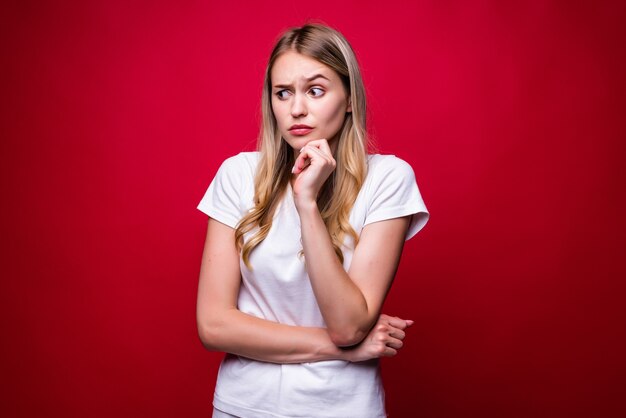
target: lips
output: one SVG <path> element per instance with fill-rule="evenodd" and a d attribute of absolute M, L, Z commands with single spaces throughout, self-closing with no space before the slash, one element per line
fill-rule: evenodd
<path fill-rule="evenodd" d="M 293 125 L 289 128 L 290 132 L 291 130 L 300 129 L 311 129 L 313 128 L 307 125 L 299 124 L 295 124 L 297 125 Z"/>
<path fill-rule="evenodd" d="M 311 132 L 313 128 L 307 125 L 299 124 L 295 124 L 297 125 L 294 125 L 289 128 L 289 132 L 295 135 L 301 136 L 306 135 Z"/>

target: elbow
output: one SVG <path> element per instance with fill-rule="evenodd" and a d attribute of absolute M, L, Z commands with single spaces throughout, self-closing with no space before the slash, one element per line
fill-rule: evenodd
<path fill-rule="evenodd" d="M 221 347 L 220 338 L 221 333 L 219 330 L 220 327 L 215 324 L 205 323 L 198 322 L 198 335 L 201 342 L 205 349 L 212 351 L 223 351 L 219 348 Z"/>
<path fill-rule="evenodd" d="M 331 340 L 336 346 L 341 347 L 348 347 L 356 345 L 360 343 L 366 337 L 367 333 L 357 328 L 349 329 L 344 328 L 336 330 L 329 328 L 328 330 L 329 336 Z"/>

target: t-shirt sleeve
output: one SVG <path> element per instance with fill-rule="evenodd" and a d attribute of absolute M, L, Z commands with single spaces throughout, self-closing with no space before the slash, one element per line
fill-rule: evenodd
<path fill-rule="evenodd" d="M 404 240 L 410 239 L 422 229 L 429 219 L 429 214 L 418 187 L 412 167 L 403 160 L 389 155 L 386 161 L 382 161 L 383 167 L 376 172 L 376 176 L 373 181 L 369 208 L 364 225 L 371 223 L 389 219 L 411 215 L 411 220 Z"/>
<path fill-rule="evenodd" d="M 227 159 L 223 162 L 209 186 L 204 196 L 197 207 L 201 211 L 210 217 L 230 227 L 235 228 L 241 217 L 240 201 L 241 185 L 241 176 L 237 174 L 241 172 L 238 168 L 239 160 L 238 155 Z"/>

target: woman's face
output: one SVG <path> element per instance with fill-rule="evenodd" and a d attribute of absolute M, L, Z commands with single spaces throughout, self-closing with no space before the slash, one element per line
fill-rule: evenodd
<path fill-rule="evenodd" d="M 270 74 L 272 89 L 271 104 L 281 135 L 294 150 L 298 151 L 306 145 L 309 141 L 319 139 L 326 139 L 334 151 L 336 145 L 337 135 L 344 122 L 346 112 L 350 112 L 351 108 L 346 91 L 338 74 L 329 67 L 309 57 L 293 51 L 287 51 L 278 57 L 275 62 Z"/>

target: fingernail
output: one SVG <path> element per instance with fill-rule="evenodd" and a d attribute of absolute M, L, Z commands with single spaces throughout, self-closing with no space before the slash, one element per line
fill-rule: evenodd
<path fill-rule="evenodd" d="M 294 173 L 296 168 L 295 165 L 292 167 L 291 173 L 293 174 Z"/>
<path fill-rule="evenodd" d="M 412 320 L 407 320 L 406 322 L 408 326 L 410 326 L 414 324 L 414 321 Z"/>

